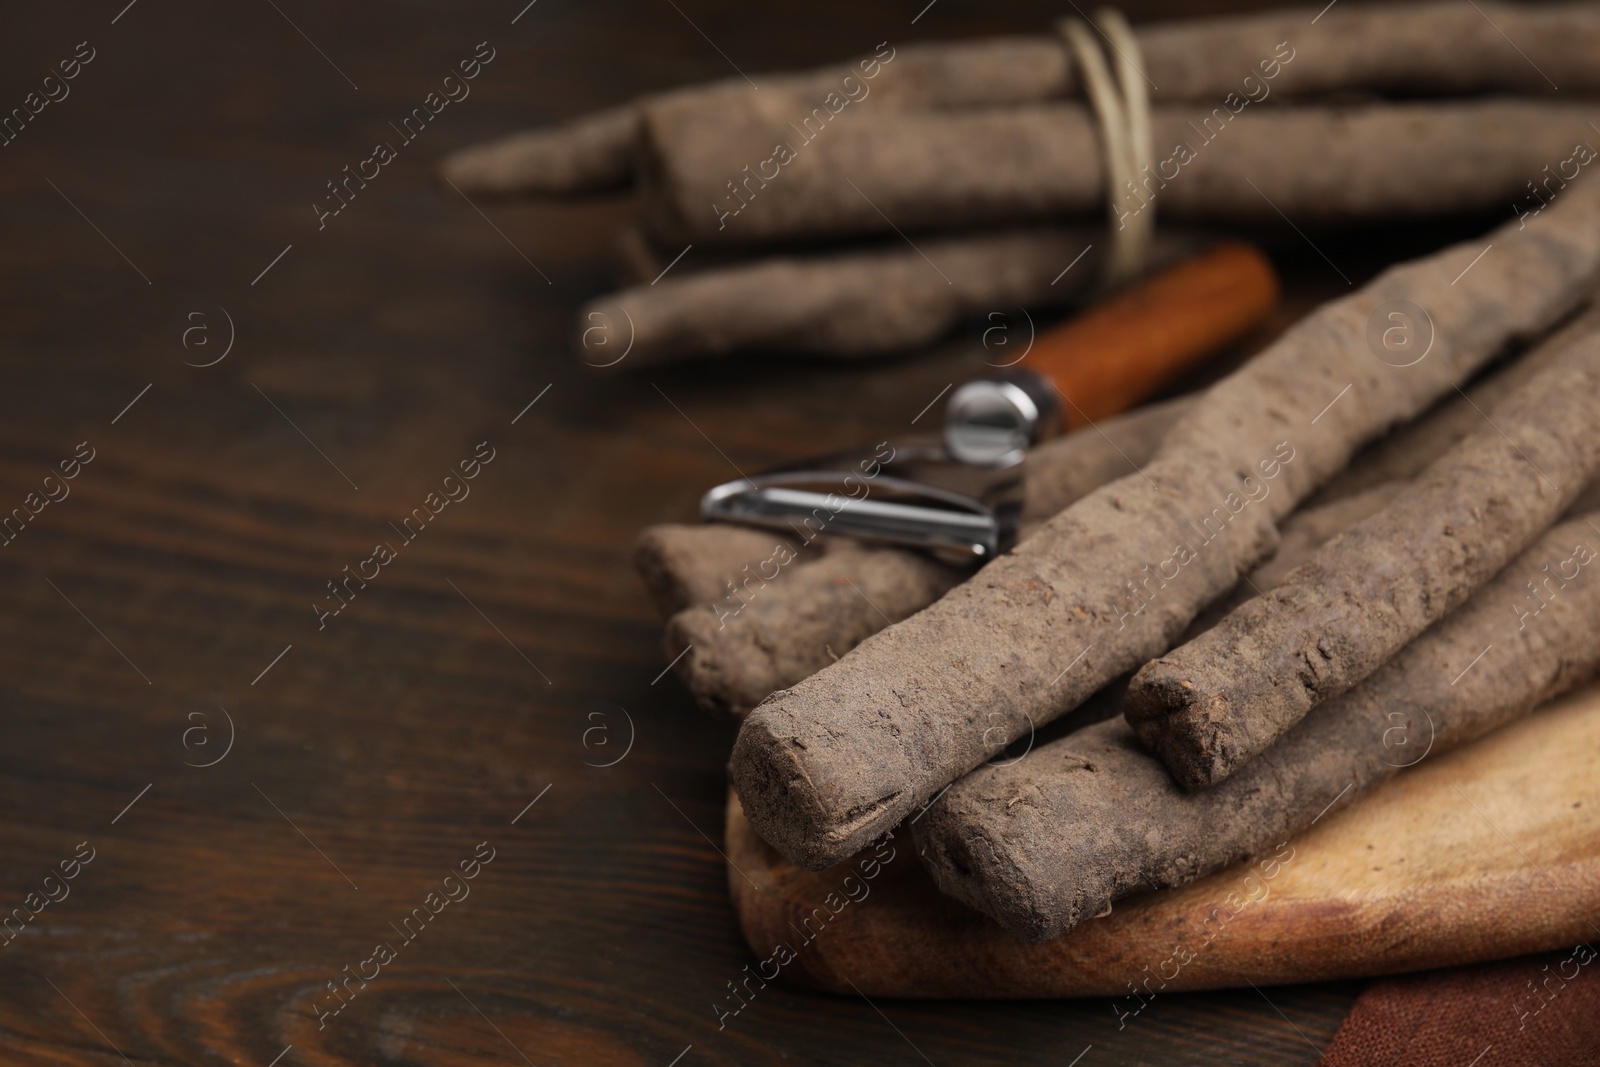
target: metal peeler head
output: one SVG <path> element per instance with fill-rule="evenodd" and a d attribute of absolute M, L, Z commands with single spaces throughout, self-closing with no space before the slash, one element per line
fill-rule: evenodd
<path fill-rule="evenodd" d="M 924 550 L 948 562 L 979 565 L 1010 549 L 1015 542 L 1021 507 L 1019 470 L 978 469 L 952 461 L 942 448 L 915 444 L 892 446 L 884 441 L 869 458 L 833 457 L 803 469 L 778 470 L 717 485 L 702 496 L 702 518 L 762 527 L 788 533 L 808 542 L 823 533 Z"/>

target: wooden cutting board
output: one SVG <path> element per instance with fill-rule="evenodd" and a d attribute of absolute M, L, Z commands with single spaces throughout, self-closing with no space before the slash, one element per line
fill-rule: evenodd
<path fill-rule="evenodd" d="M 1288 983 L 1384 974 L 1507 957 L 1600 938 L 1600 686 L 1573 695 L 1464 749 L 1427 758 L 1359 802 L 1328 816 L 1280 849 L 1180 888 L 1126 898 L 1108 916 L 1091 920 L 1048 944 L 1027 944 L 972 910 L 937 893 L 903 828 L 871 863 L 872 850 L 824 872 L 807 872 L 788 863 L 754 834 L 731 792 L 725 822 L 730 891 L 744 936 L 760 962 L 750 969 L 769 979 L 775 971 L 827 990 L 905 997 L 1005 997 L 1124 996 L 1130 1013 L 1153 992 Z"/>

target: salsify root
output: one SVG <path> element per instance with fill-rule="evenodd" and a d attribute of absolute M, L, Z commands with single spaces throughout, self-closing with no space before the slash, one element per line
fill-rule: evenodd
<path fill-rule="evenodd" d="M 667 525 L 648 527 L 639 540 L 635 561 L 652 596 L 670 618 L 663 642 L 680 678 L 705 709 L 743 715 L 773 691 L 794 684 L 839 658 L 868 636 L 934 602 L 971 572 L 945 566 L 914 550 L 880 546 L 864 550 L 848 539 L 819 537 L 808 545 L 799 531 L 793 538 L 723 524 Z M 1192 399 L 1154 403 L 1044 443 L 1030 451 L 1023 469 L 1024 501 L 1021 525 L 1024 536 L 1079 497 L 1147 462 L 1164 434 Z"/>
<path fill-rule="evenodd" d="M 1600 184 L 1578 182 L 1526 227 L 1513 221 L 1490 234 L 1491 254 L 1480 240 L 1394 267 L 1355 293 L 1313 312 L 1247 365 L 1214 386 L 1178 421 L 1144 469 L 1092 492 L 1045 524 L 1041 530 L 928 608 L 868 638 L 839 661 L 768 699 L 742 723 L 729 771 L 754 829 L 801 866 L 819 868 L 844 858 L 927 803 L 939 790 L 1036 726 L 1076 706 L 1106 683 L 1167 650 L 1200 611 L 1273 551 L 1279 522 L 1368 442 L 1457 387 L 1509 345 L 1548 328 L 1592 292 L 1600 269 Z M 1426 357 L 1402 367 L 1382 345 L 1369 346 L 1369 328 L 1382 331 L 1395 307 L 1425 311 L 1431 338 Z"/>
<path fill-rule="evenodd" d="M 1135 675 L 1124 698 L 1125 717 L 1143 742 L 1187 789 L 1211 787 L 1251 761 L 1318 704 L 1355 686 L 1424 629 L 1463 602 L 1554 522 L 1600 470 L 1600 334 L 1599 329 L 1563 351 L 1552 364 L 1483 416 L 1480 428 L 1438 459 L 1387 507 L 1324 545 L 1272 591 L 1237 608 L 1209 631 L 1149 662 Z"/>
<path fill-rule="evenodd" d="M 1407 767 L 1501 726 L 1593 676 L 1600 665 L 1600 513 L 1591 513 L 1550 529 L 1495 578 L 1355 688 L 1319 707 L 1255 760 L 1214 788 L 1188 793 L 1144 750 L 1123 718 L 1113 718 L 1042 746 L 1011 766 L 984 766 L 952 785 L 916 824 L 917 852 L 941 888 L 1030 940 L 1046 940 L 1103 911 L 1125 894 L 1178 885 L 1273 847 Z"/>
<path fill-rule="evenodd" d="M 1470 5 L 1442 1 L 1395 8 L 1334 6 L 1310 29 L 1301 9 L 1150 23 L 1135 28 L 1145 72 L 1157 88 L 1157 101 L 1223 103 L 1228 97 L 1278 100 L 1355 90 L 1412 95 L 1523 94 L 1592 93 L 1600 84 L 1593 58 L 1600 43 L 1600 11 L 1577 4 L 1513 5 L 1486 2 Z M 903 111 L 1006 106 L 1079 96 L 1082 89 L 1069 51 L 1055 34 L 948 42 L 883 43 L 861 59 L 804 72 L 760 76 L 761 98 L 769 113 L 796 122 L 839 100 L 857 100 L 876 110 Z M 640 153 L 646 115 L 665 105 L 727 116 L 730 102 L 751 91 L 749 81 L 735 78 L 645 96 L 638 100 L 458 151 L 444 160 L 440 173 L 468 194 L 567 195 L 608 191 L 632 183 L 642 165 Z"/>

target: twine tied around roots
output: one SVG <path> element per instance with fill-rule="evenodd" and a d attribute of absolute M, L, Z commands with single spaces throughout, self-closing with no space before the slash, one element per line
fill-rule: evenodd
<path fill-rule="evenodd" d="M 1153 237 L 1155 219 L 1154 204 L 1140 201 L 1136 194 L 1137 181 L 1152 162 L 1150 103 L 1137 40 L 1122 13 L 1110 7 L 1096 10 L 1093 23 L 1074 18 L 1062 20 L 1059 27 L 1081 71 L 1084 88 L 1097 119 L 1107 176 L 1110 247 L 1104 261 L 1102 284 L 1107 289 L 1137 277 L 1146 264 Z M 1107 53 L 1117 71 L 1113 77 Z"/>

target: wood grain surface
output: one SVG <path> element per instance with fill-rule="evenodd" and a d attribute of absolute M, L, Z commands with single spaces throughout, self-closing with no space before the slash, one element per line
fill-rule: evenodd
<path fill-rule="evenodd" d="M 448 149 L 678 83 L 818 63 L 892 40 L 1043 28 L 1058 5 L 910 5 L 671 3 L 202 4 L 192 0 L 97 0 L 9 9 L 0 38 L 0 108 L 15 108 L 86 41 L 95 58 L 0 151 L 0 368 L 0 507 L 38 510 L 0 549 L 0 892 L 14 921 L 0 950 L 0 1061 L 16 1065 L 709 1064 L 1313 1063 L 1360 986 L 1348 982 L 1167 997 L 1120 1033 L 1107 1002 L 895 1002 L 775 985 L 722 1029 L 713 1008 L 747 963 L 719 855 L 730 725 L 698 712 L 666 669 L 657 622 L 627 563 L 630 541 L 646 522 L 688 519 L 701 490 L 731 474 L 900 433 L 946 386 L 982 368 L 981 330 L 923 357 L 846 367 L 764 359 L 598 377 L 568 354 L 572 310 L 608 287 L 611 244 L 627 203 L 475 204 L 432 181 L 433 162 Z M 1484 227 L 1474 219 L 1449 226 L 1300 236 L 1288 225 L 1262 233 L 1292 293 L 1278 324 L 1396 259 Z M 494 53 L 470 90 L 406 143 L 398 126 L 481 41 Z M 328 186 L 383 139 L 398 153 L 331 218 Z M 68 482 L 43 480 L 85 444 L 95 457 Z M 431 496 L 436 514 L 410 541 L 396 528 Z M 461 483 L 459 464 L 490 448 L 494 457 Z M 493 859 L 462 882 L 459 865 L 492 848 Z M 1135 18 L 1185 6 L 1129 5 Z"/>
<path fill-rule="evenodd" d="M 881 996 L 1112 997 L 1120 1019 L 1132 1020 L 1160 996 L 1189 990 L 1272 985 L 1433 969 L 1572 946 L 1596 936 L 1593 918 L 1600 905 L 1600 762 L 1600 687 L 1591 687 L 1462 749 L 1432 758 L 1419 750 L 1417 765 L 1353 805 L 1325 815 L 1307 833 L 1179 889 L 1135 896 L 1051 942 L 1031 945 L 936 891 L 905 833 L 845 864 L 817 873 L 795 868 L 757 837 L 731 794 L 726 823 L 730 889 L 748 943 L 756 956 L 771 959 L 780 943 L 794 951 L 793 974 L 825 989 Z"/>

